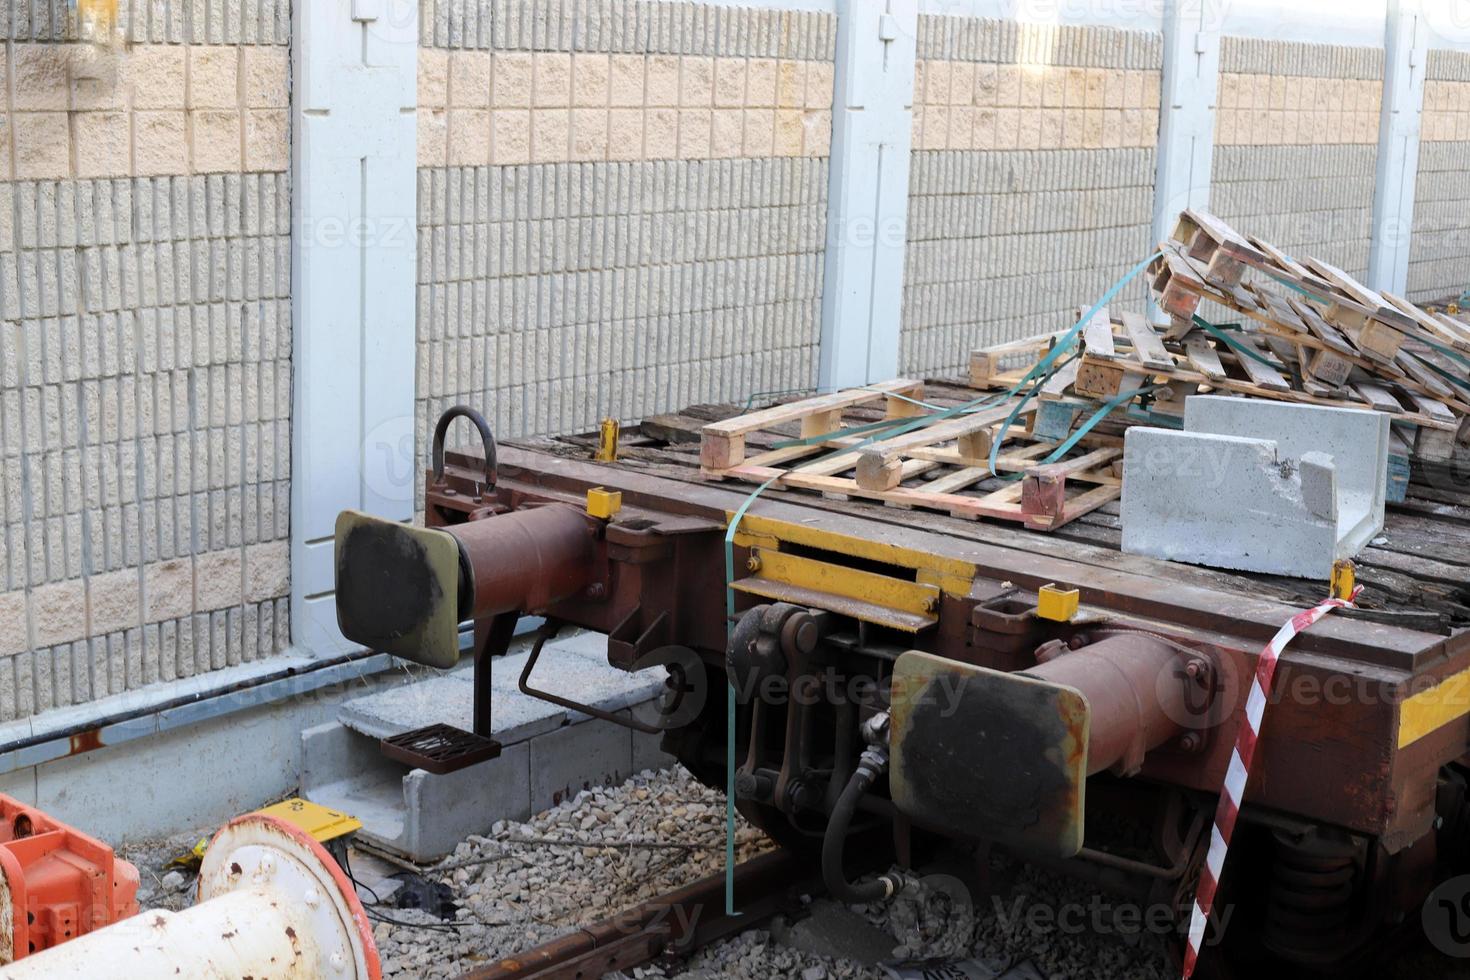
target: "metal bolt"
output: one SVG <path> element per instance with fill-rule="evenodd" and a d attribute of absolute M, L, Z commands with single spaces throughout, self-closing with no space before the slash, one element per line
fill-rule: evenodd
<path fill-rule="evenodd" d="M 303 899 L 308 907 L 315 908 L 322 902 L 322 896 L 319 890 L 313 887 L 308 889 L 304 894 Z"/>
<path fill-rule="evenodd" d="M 1200 735 L 1195 732 L 1190 732 L 1182 736 L 1179 741 L 1180 748 L 1187 752 L 1197 752 L 1202 746 L 1203 741 Z"/>
<path fill-rule="evenodd" d="M 747 571 L 754 573 L 758 572 L 761 567 L 761 560 L 753 553 L 747 560 L 746 565 Z"/>

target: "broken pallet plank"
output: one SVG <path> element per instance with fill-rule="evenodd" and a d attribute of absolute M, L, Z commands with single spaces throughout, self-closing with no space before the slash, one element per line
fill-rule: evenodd
<path fill-rule="evenodd" d="M 1143 316 L 1135 312 L 1130 311 L 1122 313 L 1122 321 L 1125 332 L 1132 344 L 1134 357 L 1146 366 L 1170 369 L 1174 368 L 1174 361 L 1159 336 Z"/>
<path fill-rule="evenodd" d="M 1118 356 L 1115 349 L 1112 325 L 1106 307 L 1097 310 L 1083 328 L 1082 338 L 1084 349 L 1095 357 L 1114 358 Z"/>
<path fill-rule="evenodd" d="M 1184 345 L 1187 359 L 1194 368 L 1207 379 L 1218 379 L 1226 377 L 1226 373 L 1217 353 L 1201 335 L 1186 340 Z"/>

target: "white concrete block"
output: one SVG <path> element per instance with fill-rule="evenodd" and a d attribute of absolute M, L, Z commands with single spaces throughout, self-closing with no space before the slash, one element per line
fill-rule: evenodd
<path fill-rule="evenodd" d="M 1385 504 L 1389 419 L 1381 413 L 1285 404 L 1215 396 L 1195 396 L 1186 401 L 1185 432 L 1134 426 L 1126 435 L 1122 505 L 1123 551 L 1179 561 L 1326 580 L 1335 559 L 1353 556 L 1382 529 Z"/>
<path fill-rule="evenodd" d="M 534 813 L 555 806 L 585 789 L 621 783 L 633 773 L 631 730 L 608 722 L 593 720 L 570 726 L 530 741 L 531 808 Z"/>

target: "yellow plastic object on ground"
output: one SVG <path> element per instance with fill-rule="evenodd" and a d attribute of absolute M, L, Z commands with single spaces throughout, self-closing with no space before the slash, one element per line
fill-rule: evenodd
<path fill-rule="evenodd" d="M 300 798 L 291 798 L 254 812 L 285 820 L 300 829 L 315 840 L 323 844 L 356 832 L 363 826 L 361 821 L 349 815 Z"/>

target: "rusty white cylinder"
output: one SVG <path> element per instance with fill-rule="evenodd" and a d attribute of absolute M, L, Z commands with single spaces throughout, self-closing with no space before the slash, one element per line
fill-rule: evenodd
<path fill-rule="evenodd" d="M 298 829 L 275 818 L 254 814 L 237 819 L 218 833 L 208 849 L 201 870 L 196 905 L 182 912 L 148 911 L 0 968 L 0 980 L 89 980 L 98 976 L 171 977 L 230 980 L 251 976 L 299 980 L 380 980 L 381 972 L 368 921 L 349 881 L 322 847 Z"/>

